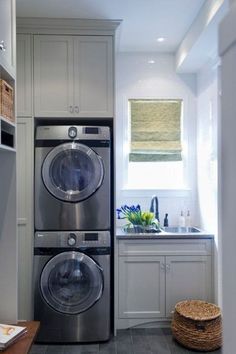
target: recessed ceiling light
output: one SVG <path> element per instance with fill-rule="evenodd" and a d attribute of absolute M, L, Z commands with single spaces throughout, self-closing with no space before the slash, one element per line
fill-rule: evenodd
<path fill-rule="evenodd" d="M 151 59 L 149 60 L 148 61 L 149 64 L 154 64 L 155 62 L 155 60 Z"/>
<path fill-rule="evenodd" d="M 165 38 L 163 37 L 158 37 L 157 39 L 157 43 L 158 41 L 160 43 L 165 41 Z"/>

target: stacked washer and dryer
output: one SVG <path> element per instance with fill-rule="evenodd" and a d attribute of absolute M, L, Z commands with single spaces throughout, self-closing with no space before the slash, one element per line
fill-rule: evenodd
<path fill-rule="evenodd" d="M 111 288 L 110 281 L 111 259 L 111 241 L 110 237 L 111 221 L 111 143 L 110 128 L 106 126 L 77 126 L 59 125 L 57 126 L 40 126 L 36 127 L 35 148 L 35 229 L 34 252 L 34 319 L 39 320 L 41 324 L 37 340 L 41 342 L 91 342 L 108 340 L 110 335 L 110 304 Z"/>

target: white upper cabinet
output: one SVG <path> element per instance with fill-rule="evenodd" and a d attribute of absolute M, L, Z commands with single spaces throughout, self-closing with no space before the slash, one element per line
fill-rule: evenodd
<path fill-rule="evenodd" d="M 113 117 L 113 87 L 112 38 L 103 36 L 81 36 L 74 39 L 74 75 L 75 79 L 74 84 L 74 94 L 75 114 L 84 117 Z"/>
<path fill-rule="evenodd" d="M 73 115 L 73 38 L 69 36 L 61 36 L 51 35 L 53 36 L 36 35 L 34 38 L 34 91 L 35 117 L 69 117 Z"/>
<path fill-rule="evenodd" d="M 0 0 L 0 63 L 4 68 L 5 70 L 10 71 L 11 74 L 14 73 L 15 61 L 14 45 L 15 41 L 15 22 L 14 18 L 15 14 L 15 4 L 14 0 Z"/>
<path fill-rule="evenodd" d="M 17 35 L 17 117 L 32 117 L 32 65 L 31 60 L 32 56 L 31 49 L 31 35 L 24 34 Z"/>
<path fill-rule="evenodd" d="M 111 36 L 72 36 L 50 35 L 34 35 L 34 91 L 35 113 L 35 117 L 113 117 L 113 49 Z"/>

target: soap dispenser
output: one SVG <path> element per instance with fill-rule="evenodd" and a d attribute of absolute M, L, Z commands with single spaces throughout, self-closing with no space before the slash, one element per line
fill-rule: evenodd
<path fill-rule="evenodd" d="M 184 214 L 182 209 L 179 217 L 179 227 L 185 227 L 185 219 Z"/>
<path fill-rule="evenodd" d="M 165 214 L 164 222 L 163 226 L 166 227 L 170 226 L 169 225 L 168 218 L 168 213 Z"/>
<path fill-rule="evenodd" d="M 186 227 L 190 227 L 191 225 L 191 219 L 190 212 L 188 209 L 186 219 Z"/>

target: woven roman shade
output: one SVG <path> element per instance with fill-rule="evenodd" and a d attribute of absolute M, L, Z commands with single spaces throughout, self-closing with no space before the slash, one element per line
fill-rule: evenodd
<path fill-rule="evenodd" d="M 129 160 L 133 162 L 168 161 L 178 161 L 182 160 L 181 155 L 181 118 L 182 100 L 150 100 L 130 99 L 129 102 L 130 106 L 131 126 L 131 147 L 129 156 Z"/>

